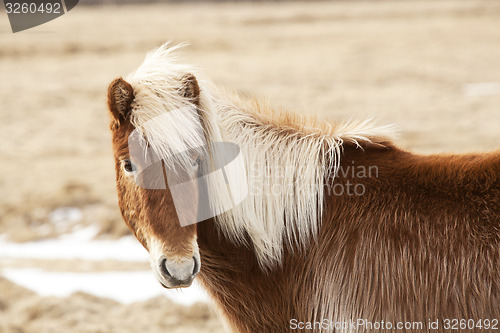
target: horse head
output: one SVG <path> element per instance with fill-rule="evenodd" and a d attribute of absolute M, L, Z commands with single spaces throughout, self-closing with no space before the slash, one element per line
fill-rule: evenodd
<path fill-rule="evenodd" d="M 145 162 L 143 156 L 150 154 L 154 155 L 147 137 L 143 134 L 144 128 L 138 128 L 134 121 L 133 110 L 139 114 L 143 104 L 157 99 L 159 92 L 141 87 L 135 87 L 120 77 L 111 82 L 108 91 L 108 104 L 111 116 L 111 129 L 115 164 L 117 189 L 121 213 L 125 221 L 137 238 L 149 252 L 151 265 L 158 281 L 167 288 L 189 287 L 200 270 L 200 256 L 197 241 L 196 223 L 181 223 L 179 216 L 187 220 L 195 220 L 197 203 L 196 186 L 192 186 L 180 196 L 177 192 L 176 202 L 168 185 L 169 179 L 165 174 L 166 167 L 164 159 L 155 159 Z M 199 94 L 198 84 L 194 75 L 186 74 L 176 80 L 177 86 L 164 87 L 170 95 L 178 94 L 177 100 L 181 100 L 186 104 L 182 106 L 196 108 L 197 98 Z M 182 170 L 188 179 L 195 171 L 195 163 L 188 162 L 177 166 L 178 170 L 187 165 L 191 166 Z M 138 137 L 143 140 L 142 144 L 133 146 L 133 139 Z M 184 159 L 195 159 L 192 153 Z"/>

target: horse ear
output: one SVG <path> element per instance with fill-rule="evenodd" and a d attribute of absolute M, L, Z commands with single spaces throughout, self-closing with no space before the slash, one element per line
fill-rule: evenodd
<path fill-rule="evenodd" d="M 110 111 L 117 122 L 119 123 L 125 120 L 127 116 L 130 111 L 130 106 L 133 99 L 133 90 L 131 85 L 120 77 L 113 80 L 108 89 L 108 104 Z"/>
<path fill-rule="evenodd" d="M 184 75 L 181 79 L 182 86 L 182 90 L 181 92 L 182 96 L 191 100 L 194 104 L 198 104 L 199 100 L 200 90 L 197 79 L 194 75 L 189 73 L 189 74 Z"/>

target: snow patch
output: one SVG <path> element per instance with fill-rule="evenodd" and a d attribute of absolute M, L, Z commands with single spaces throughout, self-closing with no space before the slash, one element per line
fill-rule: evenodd
<path fill-rule="evenodd" d="M 470 83 L 465 85 L 464 88 L 464 95 L 469 97 L 478 96 L 487 96 L 496 95 L 500 94 L 500 82 L 480 82 L 478 83 Z"/>
<path fill-rule="evenodd" d="M 135 272 L 121 271 L 90 273 L 48 272 L 37 269 L 3 269 L 0 274 L 15 283 L 35 292 L 41 296 L 49 296 L 66 297 L 77 291 L 84 292 L 101 297 L 109 298 L 125 304 L 146 300 L 158 296 L 166 296 L 174 302 L 183 305 L 191 305 L 197 302 L 208 302 L 208 297 L 204 290 L 195 282 L 191 287 L 179 290 L 169 290 L 162 287 L 156 280 L 150 271 L 141 271 Z"/>
<path fill-rule="evenodd" d="M 65 227 L 69 225 L 73 225 L 81 220 L 83 216 L 81 209 L 74 207 L 62 207 L 54 210 L 49 214 L 49 221 L 57 227 L 55 228 L 61 228 Z"/>
<path fill-rule="evenodd" d="M 93 225 L 79 230 L 70 234 L 64 235 L 59 238 L 32 242 L 20 243 L 10 242 L 0 237 L 0 257 L 5 258 L 53 259 L 77 259 L 94 261 L 105 260 L 130 261 L 149 262 L 149 256 L 147 252 L 137 240 L 131 236 L 121 238 L 117 240 L 93 240 L 99 229 Z"/>

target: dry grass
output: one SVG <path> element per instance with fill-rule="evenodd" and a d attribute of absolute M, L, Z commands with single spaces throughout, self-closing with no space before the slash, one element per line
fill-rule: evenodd
<path fill-rule="evenodd" d="M 0 121 L 2 169 L 0 176 L 0 230 L 14 240 L 22 241 L 58 235 L 69 230 L 42 226 L 48 224 L 50 211 L 60 206 L 77 206 L 83 210 L 82 226 L 98 222 L 104 233 L 117 236 L 129 233 L 118 214 L 105 98 L 107 85 L 113 78 L 127 73 L 137 67 L 147 51 L 166 41 L 188 42 L 192 45 L 185 49 L 185 58 L 205 70 L 206 74 L 222 84 L 240 91 L 259 95 L 284 108 L 337 120 L 374 117 L 381 123 L 394 123 L 401 133 L 399 143 L 402 147 L 424 153 L 479 151 L 498 149 L 500 141 L 500 95 L 482 96 L 466 96 L 463 88 L 470 82 L 500 82 L 500 2 L 471 0 L 467 1 L 400 1 L 245 4 L 207 4 L 101 7 L 78 7 L 67 15 L 37 28 L 11 35 L 6 15 L 0 14 Z M 61 300 L 35 299 L 27 303 L 15 295 L 7 300 L 7 316 L 17 309 L 24 314 L 17 324 L 10 319 L 8 332 L 46 332 L 57 326 L 57 331 L 87 332 L 142 331 L 172 317 L 140 311 L 170 311 L 164 300 L 147 302 L 136 308 L 120 308 L 107 314 L 107 301 L 79 295 L 68 300 L 68 309 L 78 311 L 65 317 Z M 88 329 L 79 329 L 83 317 L 94 320 Z M 44 325 L 36 313 L 48 315 Z M 133 320 L 145 324 L 134 331 Z M 39 265 L 62 267 L 50 262 Z"/>
<path fill-rule="evenodd" d="M 25 289 L 14 284 L 0 277 L 0 333 L 51 333 L 56 332 L 99 333 L 103 332 L 114 333 L 155 333 L 160 331 L 174 333 L 222 332 L 222 328 L 218 320 L 205 304 L 196 304 L 190 307 L 185 307 L 174 304 L 164 297 L 153 298 L 147 301 L 124 305 L 108 299 L 96 297 L 85 293 L 76 293 L 66 298 L 48 297 L 42 298 Z"/>

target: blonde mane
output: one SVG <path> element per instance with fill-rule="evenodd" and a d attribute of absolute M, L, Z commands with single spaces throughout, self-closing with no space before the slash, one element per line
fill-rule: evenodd
<path fill-rule="evenodd" d="M 247 188 L 249 193 L 244 201 L 215 218 L 217 224 L 227 237 L 238 243 L 251 242 L 260 265 L 264 268 L 280 263 L 284 246 L 304 246 L 318 234 L 323 212 L 324 190 L 325 181 L 338 172 L 343 143 L 348 142 L 356 144 L 375 141 L 390 136 L 390 127 L 375 127 L 370 121 L 346 123 L 335 125 L 288 113 L 274 111 L 251 98 L 244 98 L 221 90 L 206 79 L 193 67 L 179 64 L 171 53 L 181 46 L 171 46 L 167 43 L 147 55 L 145 60 L 137 70 L 126 78 L 134 89 L 134 100 L 132 104 L 132 123 L 145 137 L 148 143 L 167 164 L 173 154 L 195 147 L 203 146 L 207 142 L 230 142 L 239 145 L 244 165 L 240 165 L 247 178 L 228 174 L 230 186 L 234 189 Z M 181 78 L 187 74 L 193 74 L 197 79 L 200 89 L 199 104 L 197 108 L 178 93 L 182 88 Z M 208 190 L 212 206 L 230 207 L 234 200 L 219 188 L 220 184 L 213 184 Z M 189 166 L 194 162 L 187 158 L 182 163 Z"/>

